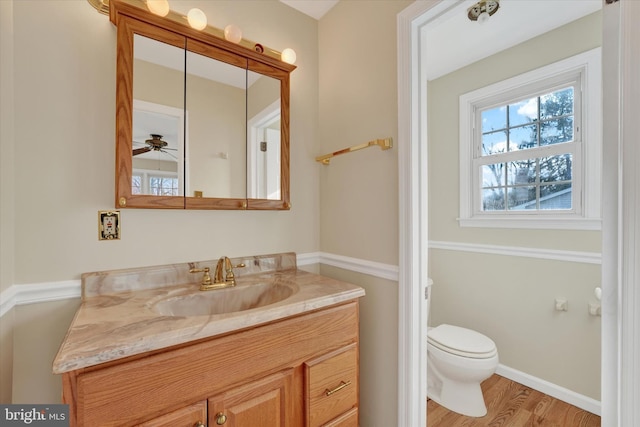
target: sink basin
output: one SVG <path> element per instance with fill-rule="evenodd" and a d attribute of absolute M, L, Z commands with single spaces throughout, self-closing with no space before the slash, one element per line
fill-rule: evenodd
<path fill-rule="evenodd" d="M 153 310 L 161 315 L 182 317 L 223 314 L 243 311 L 265 306 L 284 300 L 299 290 L 296 285 L 268 283 L 253 284 L 206 291 L 200 291 L 183 295 L 168 297 L 159 301 L 152 306 Z"/>

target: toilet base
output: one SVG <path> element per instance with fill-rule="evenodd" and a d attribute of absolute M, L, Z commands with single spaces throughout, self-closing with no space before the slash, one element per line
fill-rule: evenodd
<path fill-rule="evenodd" d="M 430 386 L 427 391 L 427 396 L 440 405 L 452 411 L 466 416 L 475 417 L 482 417 L 486 415 L 487 411 L 480 385 L 477 383 L 463 383 L 452 380 L 447 380 L 443 382 L 438 381 Z"/>

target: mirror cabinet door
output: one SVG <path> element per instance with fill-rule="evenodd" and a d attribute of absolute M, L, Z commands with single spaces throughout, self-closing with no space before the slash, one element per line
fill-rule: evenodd
<path fill-rule="evenodd" d="M 248 101 L 247 112 L 248 116 L 247 127 L 248 140 L 247 145 L 247 192 L 249 198 L 258 199 L 281 200 L 281 116 L 280 81 L 272 77 L 254 72 L 249 70 L 248 76 L 247 103 Z"/>
<path fill-rule="evenodd" d="M 186 99 L 185 108 L 187 122 L 186 133 L 187 207 L 242 208 L 247 197 L 246 188 L 246 105 L 247 95 L 246 88 L 247 78 L 246 59 L 196 41 L 187 40 L 185 88 Z"/>
<path fill-rule="evenodd" d="M 132 193 L 159 196 L 183 196 L 185 184 L 184 169 L 184 77 L 185 49 L 177 47 L 136 34 L 134 37 L 132 149 Z"/>
<path fill-rule="evenodd" d="M 248 70 L 247 133 L 248 137 L 247 148 L 247 179 L 248 209 L 290 209 L 289 196 L 289 73 L 266 64 L 249 59 Z"/>
<path fill-rule="evenodd" d="M 117 74 L 116 87 L 116 207 L 184 208 L 183 116 L 184 112 L 184 50 L 187 38 L 124 16 L 118 26 Z"/>

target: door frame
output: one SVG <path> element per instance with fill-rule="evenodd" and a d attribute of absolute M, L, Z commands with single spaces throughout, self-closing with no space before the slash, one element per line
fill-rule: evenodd
<path fill-rule="evenodd" d="M 625 0 L 603 0 L 603 44 L 609 52 L 603 69 L 605 98 L 604 103 L 603 222 L 602 287 L 602 425 L 626 427 L 640 424 L 640 406 L 633 404 L 640 400 L 640 362 L 636 359 L 640 351 L 640 313 L 640 289 L 635 284 L 640 282 L 640 184 L 640 121 L 636 120 L 640 112 L 640 58 L 637 41 L 640 37 L 640 2 Z M 445 0 L 421 0 L 413 3 L 397 15 L 398 65 L 398 157 L 399 179 L 399 289 L 398 426 L 426 426 L 426 341 L 427 309 L 425 291 L 428 274 L 428 181 L 427 160 L 427 93 L 424 60 L 420 47 L 424 41 L 426 24 L 452 3 Z"/>

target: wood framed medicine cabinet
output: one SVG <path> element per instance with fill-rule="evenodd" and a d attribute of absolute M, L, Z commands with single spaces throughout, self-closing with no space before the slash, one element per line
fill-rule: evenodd
<path fill-rule="evenodd" d="M 215 34 L 212 26 L 200 32 L 188 26 L 185 18 L 172 11 L 166 18 L 152 14 L 134 0 L 110 0 L 109 18 L 117 28 L 116 97 L 116 208 L 263 210 L 290 210 L 289 121 L 289 75 L 296 67 L 263 52 L 260 45 L 235 44 Z M 213 75 L 217 81 L 210 81 Z"/>

